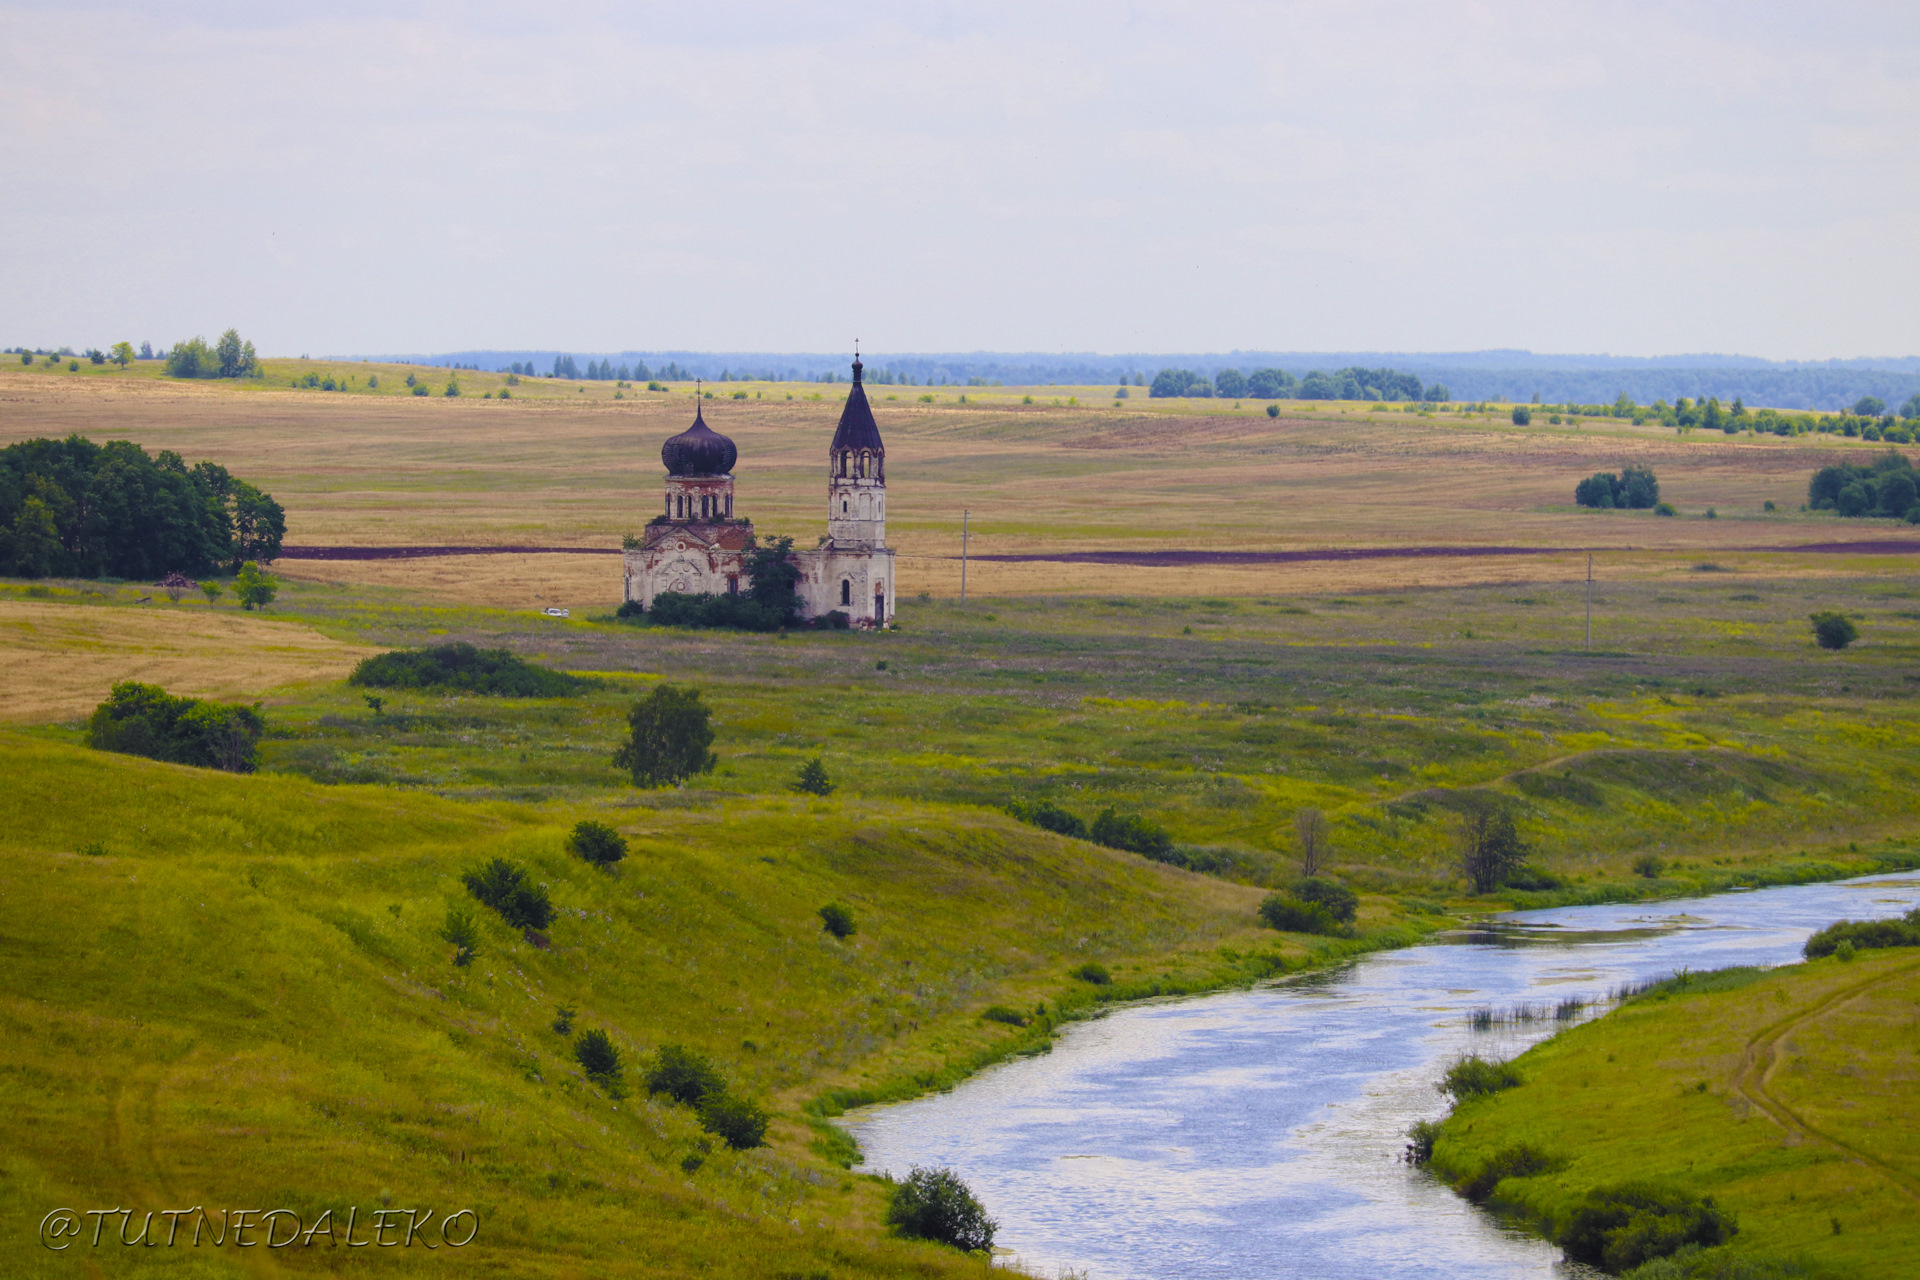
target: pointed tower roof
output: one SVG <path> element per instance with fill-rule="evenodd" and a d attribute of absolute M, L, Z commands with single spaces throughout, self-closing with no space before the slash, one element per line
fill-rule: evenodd
<path fill-rule="evenodd" d="M 857 353 L 852 365 L 853 381 L 829 453 L 866 450 L 884 454 L 884 446 L 863 387 L 862 378 L 863 365 Z"/>
<path fill-rule="evenodd" d="M 666 440 L 661 449 L 662 461 L 671 476 L 722 475 L 729 474 L 737 458 L 737 448 L 731 439 L 714 431 L 706 425 L 696 399 L 696 420 L 687 430 Z"/>

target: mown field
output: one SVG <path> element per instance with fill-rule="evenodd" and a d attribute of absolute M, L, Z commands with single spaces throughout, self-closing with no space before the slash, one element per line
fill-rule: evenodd
<path fill-rule="evenodd" d="M 1145 401 L 921 402 L 877 387 L 902 569 L 898 632 L 679 633 L 616 622 L 617 557 L 564 555 L 281 562 L 282 594 L 264 615 L 127 583 L 1 582 L 0 964 L 4 962 L 0 1206 L 13 1242 L 55 1203 L 473 1204 L 487 1223 L 483 1261 L 498 1275 L 940 1275 L 974 1264 L 880 1230 L 882 1187 L 837 1163 L 846 1150 L 805 1109 L 837 1089 L 887 1097 L 947 1083 L 1001 1054 L 1043 1048 L 1053 1019 L 1091 1012 L 1095 997 L 1204 990 L 1399 941 L 1506 904 L 1658 896 L 1912 865 L 1920 835 L 1920 589 L 1908 554 L 1770 549 L 1860 539 L 1920 546 L 1906 526 L 1797 512 L 1808 473 L 1852 442 L 1698 439 L 1616 424 L 1519 428 L 1495 419 Z M 611 400 L 612 384 L 507 401 L 370 395 L 37 371 L 0 373 L 0 441 L 76 431 L 217 460 L 287 504 L 290 544 L 614 546 L 655 511 L 659 442 L 691 416 L 684 394 Z M 637 1060 L 668 1040 L 698 1045 L 777 1115 L 766 1151 L 704 1150 L 688 1112 L 591 1088 L 550 1025 L 563 1004 Z M 234 778 L 88 751 L 81 723 L 116 678 L 262 704 L 262 773 Z M 740 510 L 806 544 L 820 532 L 821 461 L 844 388 L 804 386 L 712 402 L 708 420 L 740 441 Z M 500 647 L 600 681 L 578 697 L 522 700 L 389 691 L 378 714 L 342 677 L 366 653 L 455 640 Z M 963 507 L 982 553 L 1513 544 L 1544 555 L 1245 567 L 975 562 L 962 606 L 955 560 Z M 661 681 L 696 685 L 714 710 L 719 768 L 671 791 L 637 792 L 610 764 L 630 704 Z M 1328 813 L 1335 874 L 1363 893 L 1358 938 L 1348 943 L 1261 930 L 1253 907 L 1293 873 L 1292 818 L 1305 805 Z M 563 907 L 545 951 L 493 921 L 470 971 L 437 935 L 465 871 L 497 853 L 527 864 Z M 1458 813 L 1492 796 L 1513 806 L 1532 863 L 1561 887 L 1469 900 L 1457 868 Z M 1204 876 L 1020 825 L 1005 806 L 1045 798 L 1089 819 L 1108 806 L 1161 822 Z M 1570 508 L 1578 477 L 1650 460 L 1681 517 Z M 626 832 L 635 853 L 611 874 L 567 856 L 563 833 L 587 816 Z M 1806 615 L 1843 609 L 1863 638 L 1843 654 L 1814 647 Z M 8 1244 L 0 1254 L 27 1273 L 70 1274 L 74 1260 Z M 833 898 L 854 908 L 861 932 L 836 944 L 813 914 Z M 214 1267 L 159 1250 L 98 1255 L 99 1266 Z M 790 784 L 818 756 L 839 789 L 816 800 Z M 980 1017 L 990 1004 L 1047 1011 L 1022 1030 Z M 343 1254 L 276 1254 L 284 1269 L 341 1269 Z M 1086 959 L 1108 964 L 1116 984 L 1098 990 L 1067 975 Z M 1600 548 L 1588 646 L 1585 548 Z"/>
<path fill-rule="evenodd" d="M 1637 999 L 1606 1016 L 1558 1035 L 1516 1059 L 1524 1084 L 1459 1106 L 1434 1146 L 1434 1168 L 1453 1180 L 1471 1177 L 1500 1151 L 1528 1145 L 1553 1162 L 1551 1171 L 1501 1182 L 1493 1195 L 1506 1209 L 1546 1222 L 1561 1220 L 1590 1188 L 1649 1180 L 1710 1197 L 1736 1215 L 1740 1228 L 1726 1249 L 1735 1255 L 1809 1263 L 1816 1274 L 1894 1280 L 1920 1271 L 1920 1166 L 1909 1139 L 1920 1116 L 1920 953 L 1897 949 L 1863 952 L 1849 963 L 1829 958 L 1767 972 L 1710 974 Z"/>

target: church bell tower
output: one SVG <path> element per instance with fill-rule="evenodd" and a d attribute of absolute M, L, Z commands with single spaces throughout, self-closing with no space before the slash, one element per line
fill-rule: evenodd
<path fill-rule="evenodd" d="M 875 550 L 885 548 L 885 449 L 862 384 L 863 365 L 857 354 L 852 366 L 852 387 L 830 447 L 829 516 L 828 527 L 830 546 L 848 550 Z"/>

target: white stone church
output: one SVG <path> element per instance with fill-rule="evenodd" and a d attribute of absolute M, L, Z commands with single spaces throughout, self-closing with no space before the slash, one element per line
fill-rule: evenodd
<path fill-rule="evenodd" d="M 744 565 L 753 540 L 752 521 L 734 516 L 735 442 L 707 427 L 696 399 L 696 420 L 687 430 L 663 443 L 661 455 L 667 470 L 664 514 L 651 519 L 640 542 L 624 552 L 625 599 L 649 610 L 657 593 L 739 593 L 750 585 Z M 792 552 L 801 577 L 796 587 L 801 617 L 815 620 L 838 610 L 857 628 L 885 627 L 894 617 L 894 552 L 885 545 L 885 449 L 862 384 L 863 365 L 857 356 L 852 364 L 853 383 L 829 449 L 828 538 L 819 548 Z"/>

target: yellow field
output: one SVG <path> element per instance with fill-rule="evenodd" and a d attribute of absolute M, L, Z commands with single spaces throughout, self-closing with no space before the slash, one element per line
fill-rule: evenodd
<path fill-rule="evenodd" d="M 1494 417 L 1425 417 L 1354 404 L 1292 405 L 1275 421 L 1253 402 L 1111 400 L 1054 407 L 1080 388 L 1022 388 L 949 390 L 923 405 L 917 388 L 870 388 L 890 450 L 890 541 L 901 553 L 904 592 L 957 593 L 961 511 L 970 510 L 975 554 L 1179 547 L 1218 550 L 1492 544 L 1607 550 L 1613 572 L 1666 573 L 1685 557 L 1839 539 L 1920 539 L 1908 526 L 1798 513 L 1810 472 L 1840 456 L 1862 457 L 1881 447 L 1837 438 L 1709 437 L 1617 423 L 1519 428 Z M 397 395 L 368 395 L 34 371 L 0 371 L 0 442 L 76 431 L 214 459 L 268 489 L 289 509 L 289 544 L 490 544 L 612 547 L 657 511 L 660 442 L 692 417 L 685 391 L 612 401 L 612 383 L 509 401 Z M 1566 578 L 1584 573 L 1583 557 L 1558 560 L 1397 561 L 1164 570 L 1098 565 L 974 563 L 968 585 L 975 595 L 1046 593 L 1245 594 Z M 810 544 L 822 532 L 823 458 L 846 386 L 729 384 L 749 397 L 707 401 L 709 422 L 739 442 L 738 507 L 762 529 Z M 606 602 L 618 590 L 613 559 L 582 562 L 287 563 L 295 575 L 398 584 L 455 599 L 513 604 Z M 1652 464 L 1679 519 L 1571 507 L 1576 480 L 1632 461 Z"/>
<path fill-rule="evenodd" d="M 329 639 L 308 626 L 241 613 L 230 606 L 211 610 L 202 602 L 171 605 L 162 598 L 149 609 L 78 608 L 66 603 L 0 599 L 0 721 L 38 722 L 82 717 L 104 700 L 113 683 L 128 679 L 160 684 L 179 695 L 249 700 L 291 682 L 339 678 L 373 650 Z"/>

